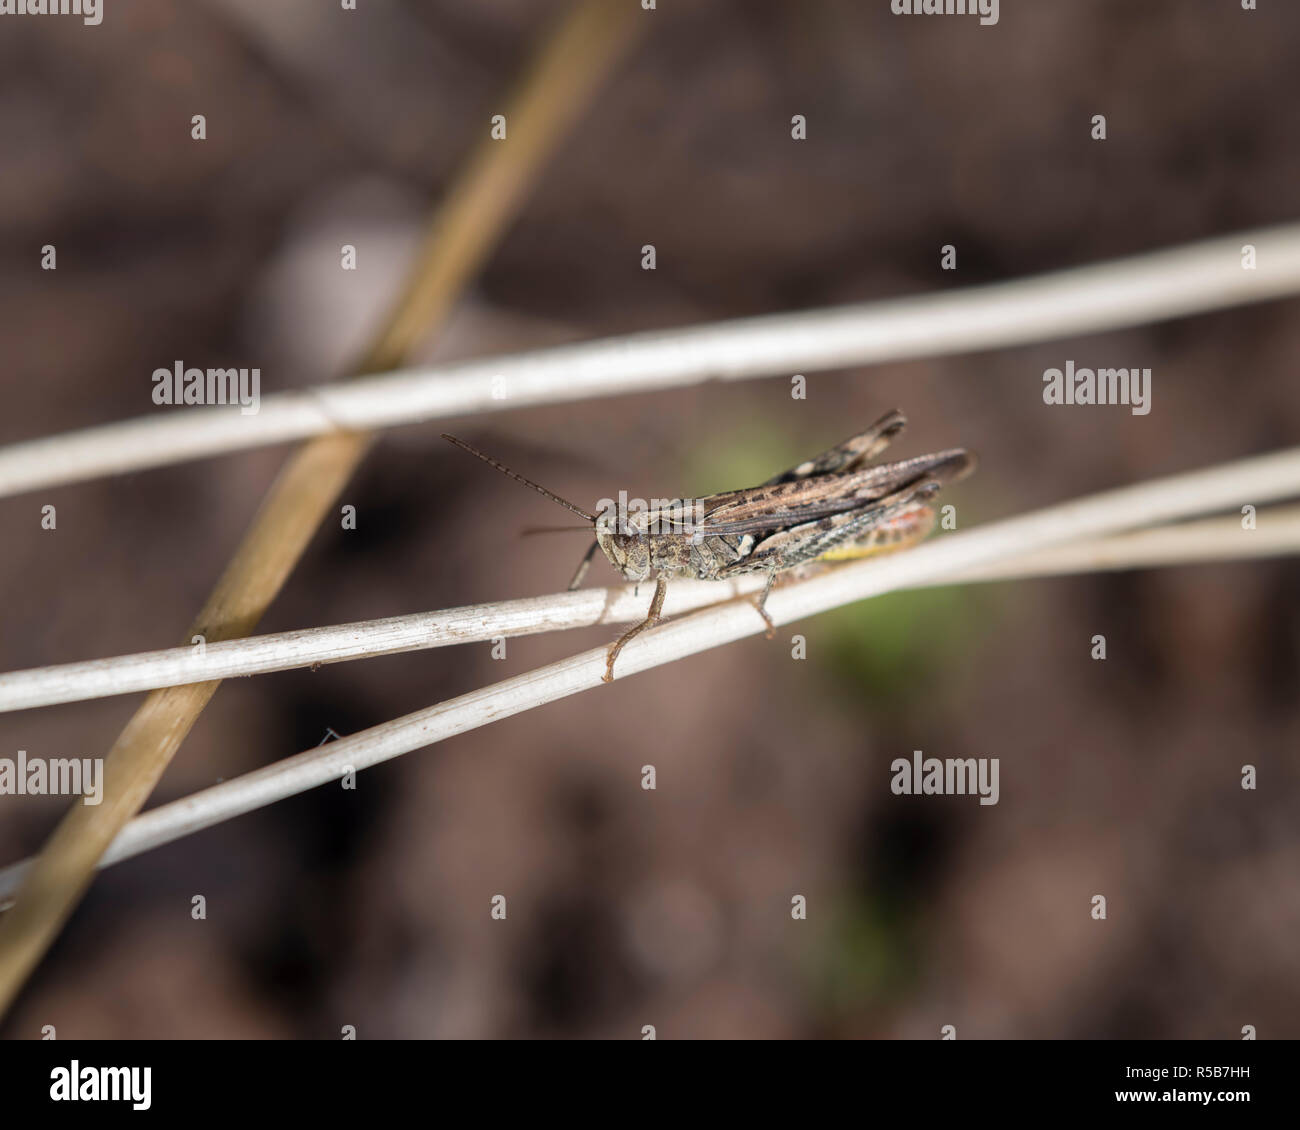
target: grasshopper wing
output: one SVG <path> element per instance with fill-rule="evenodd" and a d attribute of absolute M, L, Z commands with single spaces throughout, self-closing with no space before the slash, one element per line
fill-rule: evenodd
<path fill-rule="evenodd" d="M 845 472 L 860 469 L 882 452 L 906 427 L 906 418 L 900 410 L 892 410 L 884 415 L 865 431 L 848 439 L 811 460 L 805 461 L 761 484 L 767 486 L 828 474 Z"/>
<path fill-rule="evenodd" d="M 933 526 L 920 520 L 931 513 L 926 504 L 940 490 L 940 484 L 932 479 L 925 479 L 865 506 L 776 531 L 759 541 L 743 559 L 722 570 L 719 575 L 722 580 L 738 574 L 762 570 L 781 571 L 824 556 L 845 545 L 869 537 L 878 538 L 880 548 L 916 540 Z"/>
<path fill-rule="evenodd" d="M 706 513 L 699 531 L 706 535 L 771 533 L 827 516 L 858 510 L 928 480 L 938 487 L 966 476 L 974 467 L 974 457 L 960 448 L 880 465 L 853 472 L 790 481 L 706 499 Z"/>

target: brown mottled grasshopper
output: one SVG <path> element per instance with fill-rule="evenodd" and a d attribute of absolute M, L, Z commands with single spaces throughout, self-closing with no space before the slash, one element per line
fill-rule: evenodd
<path fill-rule="evenodd" d="M 628 641 L 660 620 L 670 576 L 722 581 L 750 572 L 766 572 L 767 584 L 754 604 L 773 637 L 775 627 L 764 606 L 778 574 L 815 561 L 832 561 L 905 548 L 925 538 L 937 519 L 929 502 L 944 484 L 962 478 L 974 468 L 975 458 L 962 448 L 900 461 L 871 465 L 871 461 L 905 428 L 905 416 L 893 410 L 865 431 L 755 487 L 692 499 L 651 499 L 650 504 L 604 499 L 595 516 L 518 474 L 464 442 L 444 433 L 442 437 L 591 522 L 597 537 L 582 560 L 569 588 L 578 588 L 598 547 L 626 580 L 644 581 L 654 572 L 657 584 L 646 619 L 629 630 L 609 648 L 604 682 L 612 681 L 614 662 Z"/>

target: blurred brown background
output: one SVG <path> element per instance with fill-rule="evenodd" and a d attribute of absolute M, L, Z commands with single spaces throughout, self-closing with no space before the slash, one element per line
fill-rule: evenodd
<path fill-rule="evenodd" d="M 105 871 L 3 1025 L 15 1037 L 255 1037 L 480 1037 L 717 1037 L 922 1037 L 1159 1037 L 1300 1036 L 1300 888 L 1297 564 L 1284 561 L 946 589 L 887 598 L 801 624 L 809 660 L 791 661 L 789 635 L 749 640 L 477 731 L 363 773 L 354 792 L 324 787 Z M 1000 22 L 891 16 L 887 1 L 668 3 L 645 15 L 650 29 L 555 156 L 480 280 L 425 358 L 449 358 L 1009 278 L 1294 218 L 1300 173 L 1300 7 L 1214 2 L 1003 3 Z M 562 5 L 528 0 L 362 2 L 360 13 L 318 0 L 108 0 L 102 27 L 52 18 L 0 20 L 0 443 L 151 413 L 151 370 L 173 364 L 262 366 L 264 394 L 340 376 L 402 279 L 422 223 Z M 803 403 L 782 379 L 483 416 L 452 429 L 575 500 L 730 489 L 822 449 L 897 404 L 912 418 L 903 455 L 963 444 L 981 453 L 981 471 L 951 494 L 966 524 L 1293 443 L 1300 425 L 1294 300 L 1043 346 L 811 376 Z M 285 457 L 277 448 L 0 500 L 0 670 L 176 645 Z M 388 432 L 341 500 L 358 508 L 357 531 L 325 528 L 260 629 L 274 631 L 555 591 L 567 581 L 583 539 L 518 537 L 559 511 L 447 447 L 432 423 Z M 512 641 L 500 662 L 481 644 L 242 680 L 224 685 L 162 782 L 156 801 L 173 798 L 296 752 L 613 638 L 604 630 Z M 102 757 L 136 706 L 130 697 L 0 716 L 0 755 Z M 1040 373 L 1065 361 L 1153 368 L 1153 412 L 1043 406 Z M 934 757 L 1000 757 L 1002 802 L 891 796 L 889 762 L 917 748 Z M 0 797 L 0 861 L 37 850 L 64 802 Z M 340 244 L 357 245 L 360 270 L 339 271 Z M 207 114 L 208 141 L 190 141 L 191 114 Z M 958 247 L 959 271 L 939 271 L 943 243 Z M 1258 791 L 1238 787 L 1243 763 L 1259 767 Z M 58 271 L 38 269 L 44 243 L 58 246 Z M 496 893 L 509 896 L 508 922 L 487 916 Z M 1094 113 L 1108 116 L 1108 141 L 1088 137 Z M 794 113 L 807 115 L 808 141 L 790 141 Z M 794 893 L 809 898 L 807 922 L 789 918 Z M 657 271 L 640 270 L 642 244 L 657 245 Z M 1109 659 L 1089 659 L 1092 635 L 1107 636 Z M 658 791 L 640 789 L 642 765 L 657 766 Z M 1106 923 L 1088 917 L 1096 893 L 1110 902 Z M 40 530 L 44 504 L 57 505 L 58 531 Z M 192 895 L 207 896 L 208 920 L 190 920 Z"/>

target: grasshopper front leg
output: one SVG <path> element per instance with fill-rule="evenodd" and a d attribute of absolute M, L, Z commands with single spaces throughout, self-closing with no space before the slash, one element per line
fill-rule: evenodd
<path fill-rule="evenodd" d="M 656 587 L 647 618 L 629 630 L 611 646 L 608 653 L 606 670 L 601 680 L 608 683 L 613 681 L 613 668 L 617 656 L 628 642 L 643 631 L 660 621 L 666 594 L 668 579 L 667 574 L 660 574 L 657 578 Z"/>
<path fill-rule="evenodd" d="M 771 617 L 766 611 L 765 607 L 768 597 L 774 586 L 777 573 L 775 569 L 768 571 L 766 585 L 755 603 L 756 610 L 768 626 L 765 635 L 766 639 L 770 640 L 775 637 L 776 627 Z"/>
<path fill-rule="evenodd" d="M 580 586 L 589 568 L 595 554 L 599 547 L 599 541 L 593 541 L 579 564 L 571 581 L 568 586 L 568 591 L 574 591 Z"/>

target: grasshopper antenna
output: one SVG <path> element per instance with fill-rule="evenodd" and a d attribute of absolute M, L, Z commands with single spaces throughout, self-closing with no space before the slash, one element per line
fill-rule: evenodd
<path fill-rule="evenodd" d="M 546 497 L 585 519 L 588 523 L 594 523 L 597 519 L 572 503 L 508 468 L 501 463 L 465 442 L 447 433 L 440 433 L 444 439 L 474 456 L 516 481 L 531 488 Z"/>

